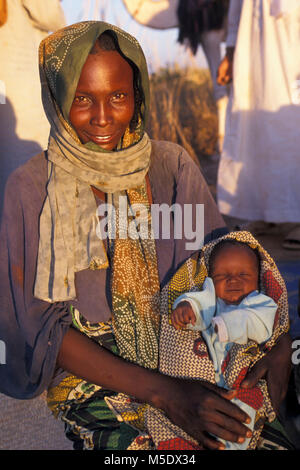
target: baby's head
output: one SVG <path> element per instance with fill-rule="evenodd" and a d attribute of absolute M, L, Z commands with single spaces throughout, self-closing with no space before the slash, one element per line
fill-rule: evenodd
<path fill-rule="evenodd" d="M 259 283 L 260 261 L 258 252 L 245 243 L 231 239 L 227 239 L 218 243 L 212 251 L 209 264 L 209 275 L 213 280 L 217 297 L 221 298 L 225 303 L 238 305 L 245 297 L 253 291 L 259 289 Z"/>

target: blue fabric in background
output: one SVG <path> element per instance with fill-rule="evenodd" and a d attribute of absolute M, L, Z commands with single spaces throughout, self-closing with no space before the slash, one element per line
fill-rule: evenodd
<path fill-rule="evenodd" d="M 297 261 L 282 261 L 276 263 L 279 270 L 281 274 L 285 281 L 287 287 L 289 304 L 289 310 L 291 325 L 290 331 L 292 338 L 300 338 L 300 317 L 298 311 L 300 301 L 299 300 L 299 294 L 300 272 L 300 264 L 299 260 Z"/>

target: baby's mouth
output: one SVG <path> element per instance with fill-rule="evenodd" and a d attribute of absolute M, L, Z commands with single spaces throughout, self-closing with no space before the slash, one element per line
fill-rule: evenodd
<path fill-rule="evenodd" d="M 225 291 L 227 303 L 230 302 L 228 303 L 238 304 L 244 297 L 244 293 L 242 289 L 229 289 Z"/>

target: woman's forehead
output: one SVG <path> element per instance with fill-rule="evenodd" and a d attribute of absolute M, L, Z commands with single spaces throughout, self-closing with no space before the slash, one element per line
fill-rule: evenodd
<path fill-rule="evenodd" d="M 90 90 L 111 89 L 109 88 L 118 89 L 124 87 L 133 87 L 133 71 L 129 63 L 116 51 L 100 51 L 96 54 L 90 54 L 82 68 L 78 83 L 76 88 L 85 88 Z"/>

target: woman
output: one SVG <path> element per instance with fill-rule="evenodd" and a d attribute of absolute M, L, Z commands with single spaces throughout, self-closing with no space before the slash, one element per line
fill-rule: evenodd
<path fill-rule="evenodd" d="M 195 437 L 203 447 L 215 449 L 221 445 L 207 435 L 207 431 L 227 440 L 243 439 L 247 433 L 247 415 L 227 400 L 228 393 L 215 387 L 167 377 L 158 373 L 159 292 L 179 265 L 192 253 L 186 249 L 187 236 L 175 237 L 176 229 L 169 239 L 138 236 L 130 238 L 123 237 L 110 226 L 107 240 L 100 240 L 96 209 L 117 207 L 116 215 L 125 200 L 125 211 L 132 223 L 138 222 L 138 215 L 131 216 L 136 203 L 146 209 L 145 219 L 151 231 L 151 204 L 182 207 L 186 204 L 205 204 L 204 227 L 206 242 L 220 235 L 224 229 L 222 220 L 199 170 L 181 148 L 174 144 L 150 141 L 144 130 L 149 106 L 149 84 L 145 58 L 136 40 L 116 27 L 100 22 L 84 22 L 63 29 L 42 42 L 40 49 L 41 80 L 44 105 L 51 127 L 47 153 L 36 156 L 12 175 L 7 185 L 1 235 L 1 267 L 2 291 L 1 332 L 6 345 L 7 361 L 0 369 L 1 392 L 19 398 L 30 398 L 49 388 L 49 406 L 67 422 L 67 434 L 75 443 L 75 448 L 127 449 L 135 439 L 137 433 L 130 427 L 117 421 L 106 406 L 105 397 L 122 392 L 164 410 L 171 420 Z M 249 385 L 267 371 L 274 387 L 274 367 L 269 363 L 280 361 L 288 369 L 290 351 L 287 338 L 283 335 L 283 340 L 249 377 Z M 273 395 L 277 403 L 282 390 L 277 386 Z M 189 404 L 183 404 L 186 394 L 190 397 Z M 281 385 L 285 387 L 287 379 L 283 378 Z"/>

